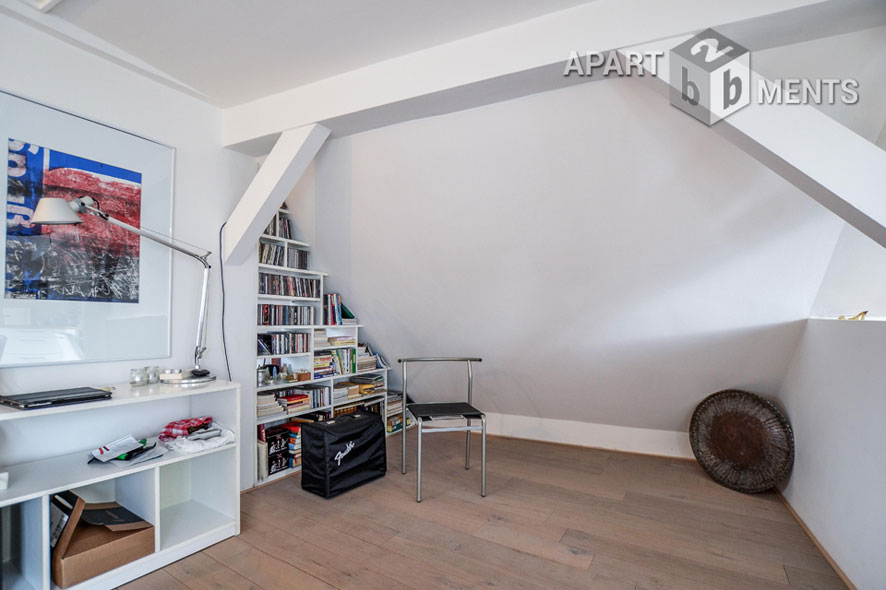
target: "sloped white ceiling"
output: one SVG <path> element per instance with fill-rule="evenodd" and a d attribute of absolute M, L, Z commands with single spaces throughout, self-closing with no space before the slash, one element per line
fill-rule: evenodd
<path fill-rule="evenodd" d="M 822 279 L 842 223 L 794 187 L 636 81 L 620 80 L 575 87 L 448 115 L 406 123 L 331 141 L 324 147 L 313 171 L 290 198 L 304 235 L 315 244 L 316 266 L 330 272 L 329 284 L 358 315 L 370 339 L 390 361 L 416 355 L 479 355 L 485 359 L 477 371 L 476 403 L 486 411 L 668 430 L 685 430 L 692 408 L 704 395 L 729 386 L 775 395 Z M 443 399 L 461 383 L 423 370 L 410 389 L 418 399 Z"/>
<path fill-rule="evenodd" d="M 585 3 L 590 0 L 550 0 L 540 1 L 484 0 L 480 2 L 453 2 L 446 0 L 340 0 L 323 2 L 298 0 L 225 1 L 210 0 L 67 0 L 53 9 L 52 15 L 116 46 L 206 95 L 209 100 L 223 107 L 238 104 L 384 60 Z"/>

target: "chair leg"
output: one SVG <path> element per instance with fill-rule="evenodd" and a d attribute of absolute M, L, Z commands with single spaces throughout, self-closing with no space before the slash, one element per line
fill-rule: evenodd
<path fill-rule="evenodd" d="M 417 502 L 421 503 L 421 488 L 422 466 L 422 421 L 418 418 L 417 423 L 418 436 L 417 441 Z"/>
<path fill-rule="evenodd" d="M 466 470 L 470 469 L 470 452 L 471 432 L 469 429 L 466 433 L 466 453 L 465 468 Z M 471 425 L 471 419 L 467 419 L 467 426 L 470 427 Z"/>
<path fill-rule="evenodd" d="M 402 419 L 401 438 L 402 445 L 401 468 L 402 474 L 406 474 L 407 471 L 406 466 L 407 442 L 406 437 L 406 421 Z M 403 401 L 404 405 L 405 405 L 405 400 Z"/>
<path fill-rule="evenodd" d="M 481 458 L 481 496 L 486 497 L 486 419 L 485 415 L 481 417 L 482 425 Z"/>

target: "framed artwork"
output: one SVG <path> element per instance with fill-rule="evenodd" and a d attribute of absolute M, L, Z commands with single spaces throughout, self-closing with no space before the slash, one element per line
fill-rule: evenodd
<path fill-rule="evenodd" d="M 8 165 L 3 186 L 6 208 L 5 234 L 0 242 L 0 259 L 4 266 L 3 295 L 0 299 L 0 367 L 169 357 L 171 251 L 91 215 L 82 215 L 82 224 L 45 226 L 29 222 L 40 199 L 92 196 L 106 213 L 133 226 L 171 235 L 174 152 L 173 148 L 0 91 L 0 136 L 6 148 Z"/>

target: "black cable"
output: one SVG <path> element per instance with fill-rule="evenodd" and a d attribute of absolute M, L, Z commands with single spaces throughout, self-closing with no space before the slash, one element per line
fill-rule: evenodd
<path fill-rule="evenodd" d="M 225 300 L 226 296 L 225 291 L 224 266 L 222 245 L 224 228 L 227 222 L 221 225 L 219 232 L 219 257 L 220 265 L 221 287 L 221 332 L 226 369 L 229 381 L 232 381 L 231 371 L 229 361 L 226 343 L 225 328 Z"/>

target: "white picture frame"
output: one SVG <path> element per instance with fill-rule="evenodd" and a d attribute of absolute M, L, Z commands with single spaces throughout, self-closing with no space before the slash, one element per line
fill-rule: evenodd
<path fill-rule="evenodd" d="M 102 220 L 95 218 L 77 226 L 51 226 L 46 235 L 20 237 L 35 204 L 33 197 L 25 203 L 21 194 L 30 194 L 9 179 L 15 174 L 21 174 L 22 158 L 46 157 L 42 179 L 59 170 L 59 159 L 49 160 L 60 154 L 62 161 L 84 161 L 99 166 L 90 173 L 99 181 L 52 193 L 70 198 L 84 186 L 94 187 L 97 195 L 109 185 L 128 183 L 137 188 L 134 207 L 141 227 L 171 236 L 175 153 L 172 147 L 0 91 L 0 137 L 9 160 L 2 186 L 6 216 L 0 248 L 0 260 L 5 268 L 0 299 L 0 368 L 7 367 L 160 358 L 170 357 L 171 250 L 146 239 L 110 234 L 101 237 L 112 245 L 104 256 L 99 257 L 91 234 Z M 92 247 L 81 258 L 92 256 L 95 265 L 76 266 L 81 277 L 92 277 L 95 285 L 111 283 L 102 273 L 120 278 L 113 256 L 115 240 L 131 249 L 124 251 L 129 270 L 126 295 L 114 301 L 116 291 L 99 288 L 68 291 L 25 287 L 21 277 L 28 277 L 27 285 L 48 283 L 32 280 L 42 272 L 54 278 L 56 287 L 70 276 L 59 274 L 69 267 L 50 260 L 48 252 L 72 252 Z M 103 174 L 104 170 L 121 170 L 120 179 Z M 27 267 L 20 262 L 27 242 Z M 121 200 L 118 193 L 109 198 Z"/>

